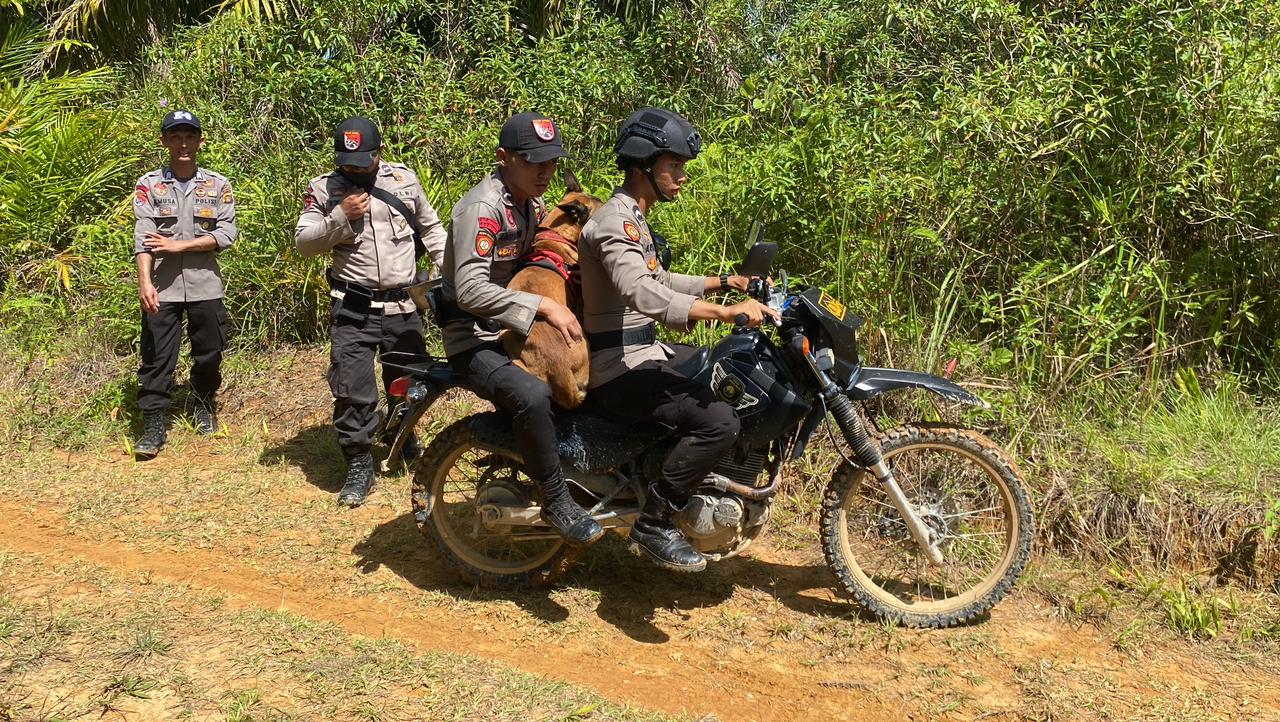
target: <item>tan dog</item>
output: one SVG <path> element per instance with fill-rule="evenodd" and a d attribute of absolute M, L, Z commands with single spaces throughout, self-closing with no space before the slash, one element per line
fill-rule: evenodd
<path fill-rule="evenodd" d="M 584 192 L 572 172 L 566 171 L 566 194 L 556 206 L 550 209 L 539 225 L 531 253 L 521 260 L 526 264 L 507 285 L 509 289 L 528 292 L 547 297 L 568 307 L 581 318 L 581 302 L 575 273 L 578 260 L 577 241 L 584 226 L 593 212 L 604 204 L 601 200 Z M 575 409 L 586 397 L 589 373 L 589 349 L 585 339 L 569 347 L 561 332 L 543 321 L 536 320 L 527 338 L 507 330 L 501 335 L 504 349 L 517 365 L 548 383 L 555 403 L 565 409 Z"/>

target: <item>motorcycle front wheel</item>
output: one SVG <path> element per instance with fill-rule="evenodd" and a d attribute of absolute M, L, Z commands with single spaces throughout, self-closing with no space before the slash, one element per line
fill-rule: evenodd
<path fill-rule="evenodd" d="M 515 459 L 479 447 L 474 443 L 469 418 L 454 422 L 434 438 L 423 454 L 415 472 L 411 494 L 414 517 L 421 532 L 453 570 L 480 586 L 507 589 L 540 586 L 552 583 L 562 575 L 569 565 L 563 540 L 548 526 L 514 522 L 503 513 L 539 506 L 538 489 Z"/>
<path fill-rule="evenodd" d="M 845 462 L 837 469 L 825 492 L 820 523 L 824 556 L 840 584 L 863 609 L 878 618 L 912 627 L 944 628 L 968 622 L 985 613 L 1006 596 L 1029 560 L 1034 532 L 1031 504 L 1016 465 L 997 444 L 976 431 L 948 425 L 925 424 L 903 426 L 888 431 L 879 440 L 884 460 L 925 525 L 931 529 L 945 561 L 934 566 L 920 550 L 897 510 L 872 473 Z"/>

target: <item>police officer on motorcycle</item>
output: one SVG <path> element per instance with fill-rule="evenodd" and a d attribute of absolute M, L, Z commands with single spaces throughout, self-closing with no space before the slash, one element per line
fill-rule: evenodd
<path fill-rule="evenodd" d="M 671 523 L 673 515 L 736 439 L 740 422 L 733 408 L 716 398 L 712 390 L 687 378 L 672 367 L 673 348 L 657 341 L 655 321 L 682 331 L 703 320 L 731 323 L 744 317 L 750 327 L 777 313 L 753 299 L 726 306 L 702 299 L 707 293 L 747 289 L 750 279 L 739 275 L 700 276 L 671 273 L 665 267 L 646 216 L 658 202 L 673 201 L 686 181 L 685 164 L 699 154 L 702 142 L 693 126 L 681 115 L 665 109 L 643 108 L 624 121 L 615 148 L 617 166 L 625 173 L 624 182 L 586 225 L 579 241 L 585 330 L 591 351 L 590 402 L 602 413 L 624 423 L 655 421 L 677 429 L 679 440 L 663 464 L 661 477 L 649 485 L 643 510 L 631 529 L 632 552 L 670 570 L 695 572 L 705 568 L 706 561 Z"/>
<path fill-rule="evenodd" d="M 545 206 L 542 198 L 561 158 L 566 156 L 558 125 L 542 114 L 527 112 L 510 117 L 502 127 L 496 152 L 497 167 L 463 196 L 453 207 L 442 268 L 443 281 L 440 308 L 445 350 L 451 366 L 461 374 L 470 389 L 512 416 L 512 429 L 524 461 L 524 469 L 542 492 L 541 517 L 570 544 L 583 546 L 596 542 L 605 532 L 571 496 L 560 464 L 554 427 L 550 387 L 545 382 L 511 362 L 499 340 L 504 328 L 527 336 L 535 319 L 542 319 L 562 333 L 569 344 L 582 341 L 582 330 L 573 312 L 550 298 L 506 288 L 518 269 L 519 259 L 531 249 Z"/>

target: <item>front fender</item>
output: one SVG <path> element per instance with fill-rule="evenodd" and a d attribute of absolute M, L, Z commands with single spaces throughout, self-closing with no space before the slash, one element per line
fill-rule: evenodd
<path fill-rule="evenodd" d="M 903 388 L 922 388 L 934 393 L 950 401 L 988 408 L 990 406 L 980 398 L 946 379 L 929 374 L 895 369 L 863 367 L 858 370 L 846 391 L 851 398 L 860 401 L 866 401 L 888 391 Z"/>

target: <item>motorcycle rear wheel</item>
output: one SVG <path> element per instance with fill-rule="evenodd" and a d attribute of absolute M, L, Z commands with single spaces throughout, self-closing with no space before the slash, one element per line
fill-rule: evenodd
<path fill-rule="evenodd" d="M 922 555 L 898 513 L 872 473 L 844 462 L 833 475 L 824 497 L 820 529 L 824 556 L 839 582 L 861 608 L 880 619 L 912 627 L 945 628 L 965 623 L 987 612 L 1009 592 L 1030 558 L 1034 531 L 1032 509 L 1024 483 L 1014 462 L 997 444 L 976 431 L 943 424 L 919 424 L 890 429 L 879 441 L 885 461 L 925 524 L 940 534 L 944 564 L 933 567 Z"/>
<path fill-rule="evenodd" d="M 565 542 L 547 526 L 519 526 L 495 523 L 494 510 L 499 506 L 537 505 L 537 489 L 515 459 L 477 447 L 473 439 L 469 418 L 456 421 L 436 436 L 426 449 L 415 471 L 411 495 L 413 511 L 419 530 L 454 571 L 479 586 L 506 589 L 525 588 L 548 585 L 561 577 L 571 563 Z"/>

